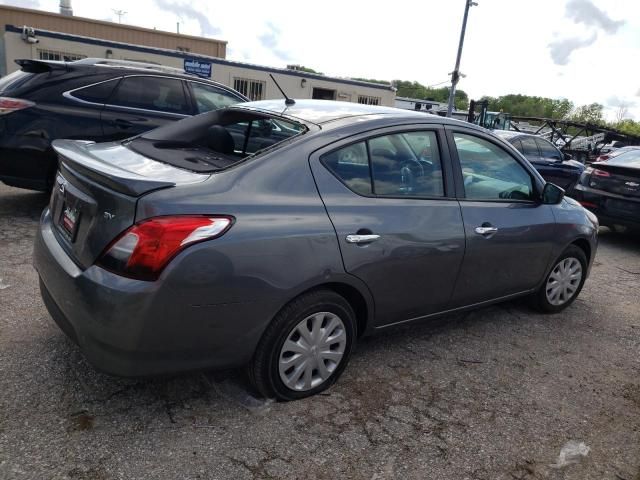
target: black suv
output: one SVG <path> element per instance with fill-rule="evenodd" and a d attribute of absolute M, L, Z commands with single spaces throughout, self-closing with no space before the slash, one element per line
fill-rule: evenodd
<path fill-rule="evenodd" d="M 0 181 L 12 186 L 45 191 L 51 187 L 57 167 L 57 158 L 51 147 L 51 141 L 59 138 L 90 140 L 98 142 L 121 140 L 155 128 L 166 123 L 247 100 L 242 94 L 219 83 L 191 76 L 180 70 L 151 64 L 102 59 L 86 59 L 73 62 L 60 62 L 32 60 L 16 60 L 22 69 L 0 79 Z"/>

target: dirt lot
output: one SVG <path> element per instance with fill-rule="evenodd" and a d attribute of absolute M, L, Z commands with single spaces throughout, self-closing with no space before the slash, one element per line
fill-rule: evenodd
<path fill-rule="evenodd" d="M 595 266 L 580 298 L 563 315 L 543 316 L 530 311 L 524 302 L 514 302 L 444 319 L 435 323 L 414 325 L 363 340 L 342 380 L 325 395 L 293 403 L 270 403 L 250 397 L 241 372 L 201 373 L 174 378 L 137 381 L 116 379 L 96 372 L 50 320 L 38 293 L 36 274 L 31 265 L 32 241 L 39 214 L 47 200 L 44 195 L 0 186 L 0 479 L 174 479 L 329 478 L 504 479 L 581 479 L 640 480 L 640 239 L 603 232 Z M 554 468 L 563 445 L 572 440 L 583 442 L 591 450 L 577 464 Z"/>

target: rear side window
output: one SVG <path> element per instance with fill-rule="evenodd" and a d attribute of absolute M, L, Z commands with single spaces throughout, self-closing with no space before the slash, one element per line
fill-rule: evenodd
<path fill-rule="evenodd" d="M 198 113 L 203 113 L 209 111 L 214 110 L 235 104 L 244 101 L 239 98 L 220 88 L 195 82 L 191 82 L 193 92 L 197 107 Z"/>
<path fill-rule="evenodd" d="M 438 145 L 435 131 L 413 131 L 375 137 L 366 141 L 347 146 L 323 156 L 322 161 L 334 174 L 353 191 L 360 194 L 395 197 L 444 197 L 444 185 Z"/>
<path fill-rule="evenodd" d="M 365 142 L 360 142 L 340 149 L 323 156 L 322 161 L 326 167 L 352 190 L 357 193 L 364 195 L 372 195 L 371 177 L 367 149 Z"/>
<path fill-rule="evenodd" d="M 94 103 L 106 103 L 121 78 L 117 78 L 86 87 L 70 92 L 71 96 L 86 101 Z"/>
<path fill-rule="evenodd" d="M 113 97 L 109 102 L 111 104 L 126 107 L 173 113 L 186 114 L 190 113 L 182 82 L 181 80 L 169 78 L 146 76 L 138 76 L 134 77 L 126 77 L 122 79 Z"/>
<path fill-rule="evenodd" d="M 0 78 L 0 92 L 4 92 L 16 89 L 23 85 L 31 79 L 36 74 L 26 72 L 19 70 Z"/>

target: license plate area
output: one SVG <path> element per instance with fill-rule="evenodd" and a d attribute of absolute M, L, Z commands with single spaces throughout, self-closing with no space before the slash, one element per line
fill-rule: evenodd
<path fill-rule="evenodd" d="M 78 209 L 64 202 L 62 205 L 60 218 L 58 224 L 62 232 L 71 242 L 75 241 L 81 214 Z"/>
<path fill-rule="evenodd" d="M 73 188 L 64 177 L 58 175 L 56 183 L 54 187 L 55 189 L 54 213 L 57 213 L 57 230 L 71 243 L 75 242 L 82 215 L 81 208 L 81 203 L 78 197 L 72 193 Z"/>

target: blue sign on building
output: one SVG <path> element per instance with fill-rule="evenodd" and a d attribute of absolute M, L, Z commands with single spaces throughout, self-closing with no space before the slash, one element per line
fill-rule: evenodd
<path fill-rule="evenodd" d="M 212 63 L 210 62 L 200 60 L 191 58 L 192 59 L 184 58 L 184 71 L 187 73 L 194 74 L 200 77 L 207 78 L 211 78 L 212 68 Z"/>

